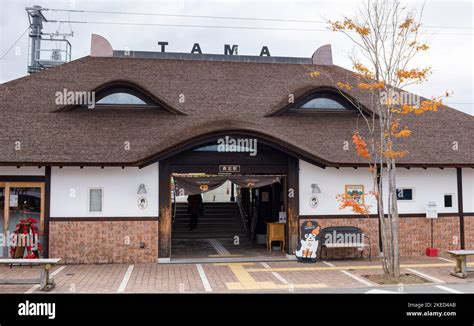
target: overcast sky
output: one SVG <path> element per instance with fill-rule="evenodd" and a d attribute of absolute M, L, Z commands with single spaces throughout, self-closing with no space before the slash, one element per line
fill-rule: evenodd
<path fill-rule="evenodd" d="M 173 14 L 212 16 L 241 17 L 321 21 L 327 19 L 339 19 L 345 16 L 352 16 L 360 1 L 335 0 L 329 1 L 262 1 L 192 1 L 188 0 L 168 1 L 132 1 L 128 0 L 102 1 L 42 1 L 0 0 L 0 59 L 0 84 L 26 75 L 28 40 L 27 32 L 14 47 L 4 56 L 7 51 L 28 26 L 28 19 L 24 7 L 38 5 L 44 8 Z M 168 52 L 190 52 L 193 43 L 199 42 L 204 53 L 223 53 L 224 44 L 239 44 L 239 55 L 258 55 L 263 44 L 268 46 L 272 56 L 310 57 L 319 46 L 331 42 L 335 64 L 351 69 L 351 63 L 348 57 L 354 45 L 342 35 L 327 31 L 259 30 L 149 26 L 135 26 L 100 24 L 64 24 L 50 23 L 45 25 L 44 32 L 75 32 L 71 39 L 73 60 L 88 55 L 90 50 L 90 34 L 95 33 L 104 36 L 110 41 L 114 49 L 125 49 L 149 51 L 159 51 L 158 41 L 169 41 Z M 474 45 L 473 28 L 474 7 L 472 0 L 452 1 L 426 0 L 423 23 L 427 26 L 423 31 L 432 49 L 418 57 L 419 66 L 431 65 L 433 72 L 428 83 L 409 89 L 426 97 L 443 95 L 446 90 L 455 92 L 447 103 L 452 107 L 474 115 L 473 70 Z M 326 25 L 319 23 L 283 22 L 197 18 L 83 13 L 71 13 L 44 11 L 48 20 L 62 20 L 141 23 L 187 25 L 254 26 L 269 28 L 306 29 L 326 30 Z M 413 6 L 415 0 L 408 3 Z"/>

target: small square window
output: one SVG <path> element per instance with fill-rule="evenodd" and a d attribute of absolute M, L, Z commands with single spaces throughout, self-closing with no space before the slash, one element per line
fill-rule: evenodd
<path fill-rule="evenodd" d="M 397 196 L 397 200 L 403 201 L 404 200 L 413 200 L 413 189 L 411 188 L 397 188 L 396 191 Z"/>
<path fill-rule="evenodd" d="M 451 194 L 445 194 L 444 197 L 444 207 L 449 208 L 449 207 L 453 207 L 453 195 Z"/>
<path fill-rule="evenodd" d="M 94 189 L 89 189 L 89 212 L 102 212 L 103 200 L 103 193 L 102 189 L 98 188 L 92 188 Z"/>

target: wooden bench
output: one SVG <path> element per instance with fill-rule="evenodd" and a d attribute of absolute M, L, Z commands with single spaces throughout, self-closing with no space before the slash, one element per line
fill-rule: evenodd
<path fill-rule="evenodd" d="M 0 279 L 0 284 L 40 284 L 40 291 L 48 291 L 52 289 L 55 285 L 54 280 L 50 276 L 50 271 L 54 265 L 58 264 L 62 260 L 58 258 L 36 259 L 14 259 L 11 258 L 7 259 L 0 259 L 0 265 L 10 265 L 11 268 L 14 265 L 24 265 L 28 266 L 39 265 L 43 267 L 41 270 L 39 279 Z"/>
<path fill-rule="evenodd" d="M 354 248 L 361 251 L 361 258 L 363 258 L 363 253 L 366 247 L 369 249 L 369 260 L 371 260 L 371 251 L 370 238 L 363 234 L 362 230 L 358 227 L 346 226 L 335 226 L 333 227 L 327 227 L 321 230 L 321 259 L 323 259 L 323 248 L 327 259 L 327 253 L 328 249 L 341 248 Z M 344 240 L 342 241 L 338 241 L 339 234 Z M 327 235 L 330 235 L 332 241 L 328 241 Z M 363 240 L 367 239 L 368 244 Z M 333 239 L 335 235 L 337 239 Z"/>
<path fill-rule="evenodd" d="M 474 272 L 474 268 L 468 268 L 467 265 L 467 256 L 472 255 L 474 255 L 474 250 L 454 250 L 452 251 L 448 251 L 449 254 L 456 259 L 456 265 L 454 269 L 455 270 L 449 273 L 452 275 L 461 278 L 466 278 L 467 276 L 467 272 Z"/>

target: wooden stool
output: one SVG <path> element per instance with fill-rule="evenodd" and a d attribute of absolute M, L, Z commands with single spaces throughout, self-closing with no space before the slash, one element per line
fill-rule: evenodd
<path fill-rule="evenodd" d="M 272 242 L 275 241 L 279 241 L 281 250 L 283 251 L 285 247 L 285 223 L 266 223 L 267 225 L 267 249 L 270 253 L 272 250 Z"/>

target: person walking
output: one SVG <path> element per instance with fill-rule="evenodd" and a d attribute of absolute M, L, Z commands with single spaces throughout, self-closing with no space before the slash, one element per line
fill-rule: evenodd
<path fill-rule="evenodd" d="M 199 215 L 203 214 L 202 213 L 203 207 L 203 202 L 201 194 L 197 194 L 193 195 L 189 195 L 187 199 L 188 203 L 188 213 L 190 217 L 190 222 L 189 226 L 190 230 L 197 228 Z"/>

